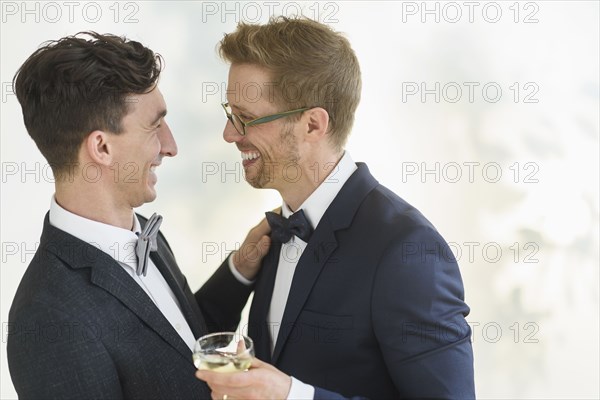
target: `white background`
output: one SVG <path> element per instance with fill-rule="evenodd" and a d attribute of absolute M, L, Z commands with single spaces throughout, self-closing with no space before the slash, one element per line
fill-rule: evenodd
<path fill-rule="evenodd" d="M 2 253 L 1 282 L 1 399 L 16 398 L 5 357 L 8 313 L 16 288 L 33 254 L 53 191 L 52 174 L 23 126 L 20 107 L 9 85 L 16 70 L 42 42 L 85 30 L 114 33 L 138 40 L 164 56 L 166 63 L 160 85 L 169 109 L 168 121 L 179 145 L 179 156 L 165 161 L 159 170 L 158 199 L 138 210 L 148 216 L 155 210 L 164 216 L 163 228 L 192 287 L 199 287 L 266 211 L 281 204 L 277 192 L 253 190 L 243 181 L 237 149 L 221 140 L 225 120 L 221 107 L 228 68 L 218 57 L 214 48 L 224 33 L 234 31 L 237 21 L 265 22 L 270 15 L 295 14 L 299 9 L 347 34 L 361 62 L 364 92 L 347 148 L 355 160 L 366 162 L 377 179 L 421 210 L 451 244 L 459 262 L 471 311 L 468 320 L 473 329 L 477 395 L 482 399 L 599 398 L 599 236 L 598 160 L 599 140 L 599 5 L 598 1 L 472 2 L 236 2 L 2 2 L 1 36 L 1 231 Z"/>

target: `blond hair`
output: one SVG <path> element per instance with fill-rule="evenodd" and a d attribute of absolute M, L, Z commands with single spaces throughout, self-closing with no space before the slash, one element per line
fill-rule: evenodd
<path fill-rule="evenodd" d="M 233 64 L 250 64 L 265 68 L 273 81 L 274 101 L 277 105 L 289 109 L 321 107 L 329 113 L 329 135 L 331 142 L 337 150 L 343 149 L 354 122 L 354 114 L 360 100 L 361 84 L 360 67 L 355 54 L 346 38 L 326 25 L 306 18 L 273 17 L 266 25 L 239 23 L 235 32 L 226 34 L 219 44 L 218 48 L 220 55 L 224 60 Z"/>

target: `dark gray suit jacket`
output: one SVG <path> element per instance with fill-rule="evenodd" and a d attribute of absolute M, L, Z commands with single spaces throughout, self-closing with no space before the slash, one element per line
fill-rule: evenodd
<path fill-rule="evenodd" d="M 305 382 L 316 386 L 315 399 L 335 399 L 353 396 L 367 397 L 373 399 L 438 398 L 470 399 L 475 397 L 472 348 L 470 341 L 471 330 L 465 319 L 470 310 L 464 301 L 463 285 L 457 263 L 444 239 L 421 213 L 375 180 L 365 165 L 358 163 L 358 168 L 345 184 L 325 213 L 309 241 L 296 267 L 279 334 L 272 355 L 267 317 L 273 291 L 281 245 L 273 243 L 260 271 L 249 317 L 249 334 L 254 340 L 257 356 Z"/>
<path fill-rule="evenodd" d="M 51 225 L 47 214 L 38 250 L 22 278 L 9 313 L 7 353 L 11 377 L 20 398 L 105 399 L 210 399 L 210 389 L 196 378 L 191 351 L 148 296 L 111 256 Z M 239 283 L 224 264 L 196 294 L 192 294 L 185 277 L 181 272 L 164 237 L 160 233 L 158 242 L 159 250 L 150 256 L 176 296 L 195 337 L 214 331 L 235 329 L 251 289 Z M 140 216 L 142 227 L 147 221 Z"/>

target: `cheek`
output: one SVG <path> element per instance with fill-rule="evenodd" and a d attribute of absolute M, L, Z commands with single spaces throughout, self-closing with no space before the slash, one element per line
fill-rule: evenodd
<path fill-rule="evenodd" d="M 152 142 L 155 148 L 159 150 L 160 150 L 161 146 L 161 140 L 158 134 L 153 134 Z"/>
<path fill-rule="evenodd" d="M 282 147 L 282 143 L 280 138 L 275 133 L 270 136 L 264 135 L 255 139 L 251 142 L 253 146 L 260 151 L 264 155 L 273 155 L 281 153 Z"/>
<path fill-rule="evenodd" d="M 147 158 L 153 160 L 160 153 L 161 147 L 161 143 L 157 135 L 153 135 L 151 139 L 145 144 L 144 149 L 145 149 L 144 153 Z"/>

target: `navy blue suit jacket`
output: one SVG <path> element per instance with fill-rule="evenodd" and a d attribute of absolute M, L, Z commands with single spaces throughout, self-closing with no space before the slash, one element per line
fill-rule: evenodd
<path fill-rule="evenodd" d="M 61 399 L 210 399 L 210 391 L 206 384 L 196 378 L 191 351 L 150 298 L 114 259 L 94 246 L 52 226 L 47 215 L 38 250 L 22 278 L 9 313 L 7 353 L 11 377 L 20 398 Z M 235 330 L 251 289 L 241 284 L 224 268 L 219 269 L 197 294 L 192 294 L 186 279 L 179 269 L 164 237 L 160 233 L 157 253 L 151 253 L 151 257 L 178 300 L 184 315 L 195 337 L 217 330 Z M 147 221 L 140 216 L 142 227 Z"/>
<path fill-rule="evenodd" d="M 270 336 L 267 315 L 272 295 L 281 245 L 274 243 L 265 259 L 256 286 L 249 319 L 249 335 L 254 339 L 257 356 L 298 379 L 316 386 L 315 399 L 326 399 L 356 396 L 377 399 L 424 398 L 474 399 L 473 360 L 469 326 L 464 318 L 470 311 L 464 300 L 463 285 L 457 264 L 447 244 L 428 220 L 417 210 L 375 180 L 365 165 L 359 163 L 357 171 L 350 177 L 325 213 L 309 241 L 297 265 L 273 355 L 270 350 Z"/>

